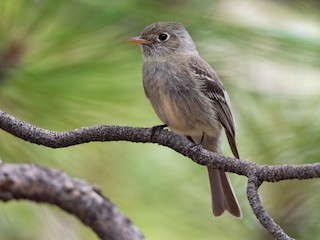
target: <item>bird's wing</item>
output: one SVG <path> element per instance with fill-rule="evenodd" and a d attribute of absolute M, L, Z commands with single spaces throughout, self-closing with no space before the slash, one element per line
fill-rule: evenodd
<path fill-rule="evenodd" d="M 225 130 L 230 147 L 234 156 L 239 159 L 239 156 L 235 140 L 235 133 L 234 122 L 232 114 L 230 108 L 230 104 L 228 95 L 224 88 L 222 83 L 217 75 L 210 65 L 198 57 L 189 59 L 188 65 L 190 70 L 191 77 L 195 80 L 199 90 L 212 100 L 213 104 L 214 104 L 218 119 Z"/>

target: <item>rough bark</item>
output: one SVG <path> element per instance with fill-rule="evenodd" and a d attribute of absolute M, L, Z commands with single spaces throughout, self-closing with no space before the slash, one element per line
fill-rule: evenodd
<path fill-rule="evenodd" d="M 246 176 L 248 179 L 247 196 L 253 211 L 259 221 L 275 239 L 292 239 L 284 231 L 266 212 L 261 203 L 258 193 L 258 189 L 263 182 L 276 182 L 291 179 L 308 179 L 320 177 L 320 163 L 296 165 L 281 165 L 275 166 L 265 165 L 261 165 L 251 162 L 221 155 L 205 150 L 201 146 L 195 145 L 190 141 L 171 132 L 157 128 L 143 128 L 119 126 L 109 126 L 103 125 L 87 127 L 61 132 L 50 131 L 45 129 L 39 128 L 15 118 L 0 110 L 0 128 L 9 133 L 17 137 L 29 142 L 53 148 L 62 148 L 74 145 L 96 141 L 104 142 L 107 141 L 125 141 L 147 143 L 156 143 L 170 148 L 199 164 Z"/>

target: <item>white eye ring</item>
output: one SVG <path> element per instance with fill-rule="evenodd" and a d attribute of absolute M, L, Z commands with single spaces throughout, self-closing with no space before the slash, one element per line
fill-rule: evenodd
<path fill-rule="evenodd" d="M 166 42 L 170 37 L 170 35 L 166 32 L 162 32 L 164 33 L 160 33 L 158 36 L 157 41 L 160 42 Z"/>

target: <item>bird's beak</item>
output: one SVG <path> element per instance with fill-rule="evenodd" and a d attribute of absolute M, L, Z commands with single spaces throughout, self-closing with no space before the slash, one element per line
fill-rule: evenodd
<path fill-rule="evenodd" d="M 152 42 L 147 40 L 146 40 L 142 38 L 140 37 L 142 36 L 136 36 L 138 37 L 133 37 L 128 39 L 127 41 L 130 42 L 138 44 L 148 44 Z"/>

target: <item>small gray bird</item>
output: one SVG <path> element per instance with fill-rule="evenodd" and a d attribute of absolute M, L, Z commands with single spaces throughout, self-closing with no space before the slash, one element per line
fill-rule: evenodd
<path fill-rule="evenodd" d="M 222 154 L 221 138 L 224 127 L 229 144 L 235 157 L 239 159 L 239 155 L 236 147 L 235 138 L 234 122 L 230 108 L 230 104 L 228 96 L 218 76 L 208 63 L 203 60 L 199 55 L 192 39 L 184 26 L 178 23 L 170 22 L 157 22 L 144 28 L 140 36 L 128 39 L 129 42 L 140 44 L 144 58 L 143 73 L 143 84 L 145 93 L 161 121 L 166 125 L 174 132 L 187 138 L 197 144 L 201 144 L 205 149 Z M 211 190 L 213 212 L 214 216 L 220 216 L 226 210 L 236 217 L 241 217 L 241 211 L 228 177 L 224 171 L 218 169 L 208 168 Z"/>

